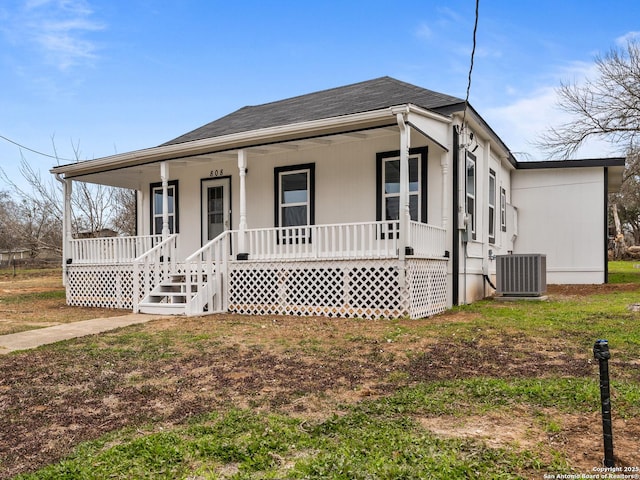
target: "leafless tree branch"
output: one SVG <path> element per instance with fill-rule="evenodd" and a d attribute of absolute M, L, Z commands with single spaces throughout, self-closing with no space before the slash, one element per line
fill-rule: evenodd
<path fill-rule="evenodd" d="M 0 248 L 5 244 L 29 248 L 35 256 L 39 249 L 45 248 L 60 251 L 62 242 L 63 194 L 61 184 L 52 177 L 43 178 L 40 172 L 34 168 L 20 150 L 20 160 L 19 171 L 26 184 L 16 182 L 0 166 L 0 180 L 8 186 L 8 192 L 0 192 L 2 203 L 0 210 Z M 75 181 L 72 196 L 72 231 L 75 235 L 81 232 L 85 235 L 98 235 L 103 229 L 111 228 L 120 233 L 131 234 L 135 233 L 135 194 L 132 201 L 121 202 L 133 195 L 127 190 Z M 76 160 L 80 161 L 80 142 L 72 145 Z M 54 136 L 52 136 L 53 151 L 58 159 Z M 132 208 L 131 212 L 126 208 Z"/>
<path fill-rule="evenodd" d="M 603 56 L 597 57 L 595 61 L 598 75 L 595 79 L 586 81 L 583 85 L 572 83 L 563 83 L 558 89 L 558 107 L 571 116 L 571 120 L 556 127 L 550 127 L 539 139 L 537 144 L 553 157 L 571 158 L 588 138 L 602 138 L 614 144 L 622 151 L 637 144 L 640 132 L 640 43 L 631 39 L 625 48 L 613 49 Z"/>

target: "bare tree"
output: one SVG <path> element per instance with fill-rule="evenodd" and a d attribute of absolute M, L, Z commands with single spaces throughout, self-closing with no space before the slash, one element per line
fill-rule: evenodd
<path fill-rule="evenodd" d="M 116 188 L 113 196 L 114 202 L 113 229 L 125 235 L 134 236 L 137 234 L 137 224 L 136 211 L 137 195 L 135 190 Z"/>
<path fill-rule="evenodd" d="M 597 77 L 582 84 L 572 83 L 561 84 L 558 90 L 559 99 L 558 104 L 560 108 L 571 115 L 571 120 L 557 127 L 549 128 L 537 143 L 550 154 L 562 158 L 570 158 L 589 138 L 598 138 L 605 139 L 618 146 L 618 150 L 635 149 L 640 133 L 640 43 L 635 40 L 629 40 L 625 48 L 613 48 L 606 55 L 596 57 Z"/>
<path fill-rule="evenodd" d="M 39 249 L 44 248 L 61 251 L 62 243 L 63 193 L 61 184 L 49 175 L 45 178 L 29 163 L 21 152 L 20 169 L 21 175 L 26 182 L 27 187 L 23 187 L 10 178 L 0 166 L 0 179 L 9 186 L 11 195 L 5 192 L 3 199 L 11 199 L 6 203 L 4 216 L 7 232 L 11 232 L 13 242 L 19 242 L 21 247 L 30 249 L 35 255 Z M 126 198 L 128 190 L 74 181 L 72 200 L 72 234 L 83 232 L 83 236 L 99 235 L 102 230 L 112 227 L 117 233 L 131 234 L 132 226 L 135 233 L 135 195 L 133 203 L 128 201 L 122 205 L 117 203 Z M 74 145 L 75 158 L 79 159 L 79 149 Z M 128 218 L 123 220 L 120 216 Z"/>
<path fill-rule="evenodd" d="M 12 201 L 7 203 L 5 225 L 7 234 L 11 236 L 14 247 L 29 248 L 31 258 L 35 257 L 40 249 L 45 248 L 61 252 L 61 235 L 62 215 L 55 186 L 52 180 L 45 182 L 33 168 L 22 157 L 21 172 L 31 187 L 31 191 L 26 191 L 7 176 L 6 172 L 0 168 L 0 176 L 11 189 L 13 196 Z"/>
<path fill-rule="evenodd" d="M 633 244 L 640 245 L 640 151 L 628 151 L 627 158 L 627 163 L 620 191 L 610 196 L 610 203 L 616 208 L 620 223 L 620 230 L 616 234 L 628 234 L 633 240 Z"/>
<path fill-rule="evenodd" d="M 15 246 L 15 240 L 12 231 L 12 221 L 15 217 L 14 210 L 15 212 L 15 205 L 9 193 L 4 191 L 0 191 L 0 250 L 7 250 Z"/>
<path fill-rule="evenodd" d="M 551 127 L 542 135 L 537 143 L 552 156 L 569 159 L 588 139 L 603 139 L 612 143 L 618 151 L 625 153 L 631 161 L 627 166 L 623 183 L 620 192 L 610 197 L 612 215 L 616 231 L 614 239 L 614 259 L 623 258 L 626 254 L 625 229 L 632 231 L 636 241 L 640 240 L 640 198 L 638 192 L 640 185 L 640 163 L 637 159 L 640 148 L 638 141 L 640 137 L 640 43 L 632 38 L 625 47 L 613 48 L 605 55 L 596 57 L 595 62 L 597 73 L 595 79 L 587 79 L 583 84 L 571 83 L 562 83 L 558 90 L 558 106 L 571 116 L 569 121 L 557 127 Z"/>

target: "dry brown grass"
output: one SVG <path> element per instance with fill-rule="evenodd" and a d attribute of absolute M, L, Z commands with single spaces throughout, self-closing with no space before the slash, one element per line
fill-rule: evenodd
<path fill-rule="evenodd" d="M 59 269 L 46 270 L 24 273 L 20 273 L 15 276 L 8 270 L 0 274 L 0 335 L 23 331 L 106 316 L 116 316 L 130 313 L 129 311 L 108 309 L 71 307 L 65 304 L 61 273 Z"/>

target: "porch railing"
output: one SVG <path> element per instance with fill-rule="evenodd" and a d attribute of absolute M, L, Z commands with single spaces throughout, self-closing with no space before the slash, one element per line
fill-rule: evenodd
<path fill-rule="evenodd" d="M 381 258 L 397 256 L 399 223 L 395 221 L 381 221 L 344 224 L 318 225 L 257 229 L 248 230 L 244 233 L 246 247 L 251 260 L 292 259 L 334 259 Z M 240 231 L 232 231 L 232 245 L 238 248 Z"/>
<path fill-rule="evenodd" d="M 146 297 L 163 279 L 167 278 L 169 274 L 176 272 L 177 258 L 177 244 L 178 234 L 173 234 L 166 239 L 160 242 L 152 248 L 133 260 L 133 311 L 138 313 L 140 301 Z"/>
<path fill-rule="evenodd" d="M 188 257 L 185 262 L 186 291 L 194 293 L 187 306 L 187 315 L 196 315 L 204 313 L 206 305 L 209 313 L 224 311 L 225 305 L 223 295 L 223 277 L 226 273 L 229 257 L 229 233 L 227 230 Z"/>
<path fill-rule="evenodd" d="M 162 235 L 150 235 L 148 236 L 122 237 L 89 238 L 87 239 L 74 239 L 70 241 L 71 253 L 71 259 L 73 264 L 99 264 L 132 263 L 135 259 L 156 246 L 162 241 Z"/>
<path fill-rule="evenodd" d="M 446 246 L 446 230 L 443 228 L 418 222 L 411 221 L 409 227 L 409 245 L 413 248 L 415 256 L 441 258 L 445 256 Z"/>
<path fill-rule="evenodd" d="M 398 255 L 399 221 L 379 221 L 346 224 L 318 225 L 259 229 L 248 230 L 244 233 L 246 250 L 249 256 L 253 260 L 292 259 L 344 259 L 367 258 L 390 258 Z M 446 229 L 437 226 L 411 221 L 409 227 L 408 244 L 413 248 L 415 256 L 441 258 L 445 256 L 446 244 Z M 240 231 L 231 231 L 231 239 L 234 250 L 239 247 Z"/>

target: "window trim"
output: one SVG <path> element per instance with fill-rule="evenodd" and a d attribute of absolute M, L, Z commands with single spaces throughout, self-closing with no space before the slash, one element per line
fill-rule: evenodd
<path fill-rule="evenodd" d="M 418 164 L 420 172 L 419 177 L 420 186 L 418 191 L 420 214 L 419 222 L 423 223 L 427 223 L 427 210 L 428 204 L 427 191 L 428 169 L 428 146 L 422 147 L 409 148 L 409 157 L 419 156 Z M 400 157 L 400 150 L 396 150 L 376 153 L 376 221 L 384 221 L 383 212 L 384 190 L 383 186 L 384 170 L 384 161 L 386 160 Z"/>
<path fill-rule="evenodd" d="M 476 229 L 477 195 L 477 159 L 475 155 L 468 151 L 466 151 L 465 172 L 465 196 L 466 200 L 465 207 L 466 214 L 470 216 L 471 237 L 472 241 L 477 239 Z M 474 190 L 473 194 L 470 194 L 467 187 L 469 182 L 469 169 L 467 164 L 470 160 L 473 164 L 473 178 Z M 473 204 L 473 212 L 469 212 L 469 200 L 472 200 Z"/>
<path fill-rule="evenodd" d="M 277 229 L 281 227 L 280 223 L 281 219 L 280 211 L 281 207 L 280 189 L 281 183 L 280 179 L 282 174 L 291 174 L 303 171 L 308 171 L 308 209 L 307 227 L 315 224 L 315 163 L 310 163 L 306 164 L 302 164 L 279 167 L 274 167 L 274 225 Z"/>
<path fill-rule="evenodd" d="M 502 233 L 507 231 L 507 224 L 506 201 L 506 191 L 504 187 L 500 187 L 500 213 L 501 229 Z"/>
<path fill-rule="evenodd" d="M 496 205 L 497 183 L 496 173 L 492 168 L 489 171 L 488 200 L 488 220 L 487 218 L 488 226 L 488 244 L 496 244 Z M 491 194 L 491 183 L 493 180 L 493 197 Z"/>
<path fill-rule="evenodd" d="M 154 191 L 159 188 L 162 193 L 162 182 L 150 183 L 150 231 L 151 235 L 160 235 L 162 232 L 155 233 L 155 220 L 156 216 L 155 214 Z M 173 187 L 174 191 L 174 213 L 169 215 L 174 217 L 174 233 L 179 233 L 179 195 L 178 180 L 168 181 L 168 187 Z"/>

